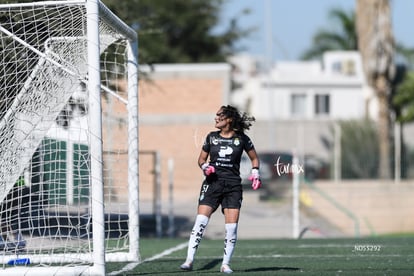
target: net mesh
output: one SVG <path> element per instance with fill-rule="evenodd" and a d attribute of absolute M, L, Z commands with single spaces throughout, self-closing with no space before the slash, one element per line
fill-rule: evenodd
<path fill-rule="evenodd" d="M 90 126 L 95 123 L 88 116 L 88 105 L 92 100 L 86 89 L 88 82 L 86 16 L 86 10 L 83 4 L 67 4 L 57 3 L 53 5 L 0 5 L 0 108 L 0 202 L 1 225 L 0 254 L 4 263 L 17 256 L 30 256 L 31 263 L 47 264 L 54 263 L 90 263 L 91 259 L 81 254 L 91 254 L 92 247 L 91 202 L 90 137 L 97 134 L 91 133 Z M 125 251 L 128 246 L 127 218 L 128 204 L 127 153 L 128 119 L 125 101 L 128 80 L 126 76 L 126 37 L 106 21 L 99 20 L 102 96 L 104 192 L 106 213 L 105 225 L 108 251 L 113 252 Z"/>

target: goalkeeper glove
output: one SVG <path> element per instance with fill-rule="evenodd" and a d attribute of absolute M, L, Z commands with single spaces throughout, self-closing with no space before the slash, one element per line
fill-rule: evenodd
<path fill-rule="evenodd" d="M 209 176 L 210 174 L 215 173 L 215 167 L 211 165 L 207 164 L 209 163 L 205 163 L 201 165 L 201 169 L 202 169 L 205 176 Z"/>
<path fill-rule="evenodd" d="M 259 173 L 259 169 L 257 168 L 253 168 L 250 175 L 249 180 L 252 181 L 252 186 L 253 190 L 256 190 L 260 188 L 261 186 L 261 182 Z"/>

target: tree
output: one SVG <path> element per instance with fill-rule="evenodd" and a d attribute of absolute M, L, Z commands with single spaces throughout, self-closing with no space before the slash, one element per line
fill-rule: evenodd
<path fill-rule="evenodd" d="M 177 63 L 200 62 L 224 62 L 228 56 L 238 51 L 235 44 L 239 39 L 248 35 L 253 29 L 242 30 L 238 26 L 238 21 L 241 17 L 230 19 L 228 28 L 221 33 L 214 32 L 214 28 L 219 24 L 221 10 L 224 0 L 167 0 L 130 0 L 126 1 L 110 0 L 104 0 L 104 3 L 130 26 L 138 32 L 139 42 L 139 57 L 140 63 Z M 248 9 L 241 12 L 248 13 Z"/>
<path fill-rule="evenodd" d="M 389 116 L 391 109 L 397 115 L 397 119 L 403 122 L 409 120 L 413 120 L 411 112 L 414 112 L 414 95 L 413 90 L 408 90 L 413 87 L 413 77 L 405 77 L 405 68 L 413 70 L 414 58 L 414 50 L 407 48 L 400 44 L 391 41 L 391 48 L 396 48 L 391 51 L 383 51 L 384 56 L 388 56 L 389 60 L 387 72 L 387 83 L 388 95 L 383 97 L 382 103 L 389 107 L 385 109 Z M 330 50 L 360 50 L 361 44 L 358 44 L 360 34 L 356 29 L 356 17 L 354 11 L 346 12 L 336 9 L 330 10 L 330 18 L 337 23 L 337 28 L 332 31 L 323 29 L 317 32 L 313 38 L 313 46 L 302 55 L 302 58 L 306 59 L 321 58 L 324 52 Z M 382 167 L 388 164 L 389 156 L 384 153 L 390 151 L 385 148 L 391 148 L 381 143 L 382 147 Z M 399 69 L 404 68 L 404 70 L 394 70 L 398 72 L 394 75 L 394 71 L 393 59 L 394 51 L 398 55 L 399 61 L 406 63 L 403 67 L 400 63 L 397 67 Z M 380 123 L 378 127 L 379 128 L 378 135 L 383 135 L 381 141 L 385 141 L 385 132 L 384 123 Z M 364 27 L 373 26 L 369 22 L 365 21 L 359 24 Z M 391 30 L 389 13 L 387 19 L 389 32 Z M 365 40 L 367 34 L 365 31 L 361 31 Z M 388 118 L 388 129 L 390 125 L 390 118 Z M 381 172 L 388 174 L 383 168 Z M 372 19 L 378 19 L 374 15 Z M 370 84 L 372 87 L 372 76 Z M 388 134 L 388 145 L 390 139 Z M 362 16 L 363 20 L 367 19 Z"/>
<path fill-rule="evenodd" d="M 366 118 L 362 120 L 356 120 L 340 121 L 339 124 L 341 128 L 341 140 L 342 172 L 342 177 L 346 179 L 359 178 L 373 178 L 378 176 L 378 138 L 376 134 L 376 127 L 374 122 Z"/>
<path fill-rule="evenodd" d="M 390 6 L 388 0 L 373 0 L 369 1 L 363 0 L 357 0 L 356 13 L 356 23 L 358 39 L 358 46 L 363 62 L 363 67 L 368 84 L 374 89 L 378 100 L 379 108 L 378 127 L 379 149 L 380 154 L 379 165 L 379 177 L 385 179 L 390 178 L 391 173 L 389 160 L 390 152 L 390 103 L 391 81 L 394 77 L 394 59 L 395 45 L 391 25 Z"/>
<path fill-rule="evenodd" d="M 414 120 L 414 71 L 410 71 L 406 76 L 403 82 L 398 86 L 396 94 L 393 99 L 393 103 L 400 112 L 399 113 L 397 119 L 401 122 L 409 122 Z"/>
<path fill-rule="evenodd" d="M 414 49 L 408 49 L 402 46 L 397 44 L 397 51 L 404 59 L 406 61 L 404 65 L 404 74 L 400 77 L 401 79 L 396 85 L 392 100 L 393 107 L 395 111 L 397 118 L 396 118 L 399 122 L 404 123 L 414 121 Z M 405 73 L 406 70 L 409 73 Z M 398 76 L 398 69 L 397 74 Z"/>
<path fill-rule="evenodd" d="M 313 42 L 312 47 L 307 50 L 303 53 L 301 58 L 305 60 L 314 59 L 320 59 L 325 52 L 331 50 L 357 50 L 358 47 L 356 30 L 355 25 L 355 14 L 353 10 L 347 12 L 341 9 L 333 8 L 329 13 L 329 18 L 333 21 L 333 25 L 337 27 L 337 29 L 331 30 L 322 29 L 317 32 L 313 37 Z"/>
<path fill-rule="evenodd" d="M 224 0 L 166 0 L 130 0 L 126 1 L 110 0 L 103 0 L 105 4 L 126 23 L 138 32 L 139 40 L 139 60 L 141 64 L 164 63 L 209 62 L 224 62 L 229 55 L 233 54 L 238 50 L 235 46 L 237 40 L 249 34 L 252 30 L 241 30 L 238 26 L 238 18 L 230 19 L 228 28 L 221 33 L 213 32 L 214 28 L 218 25 L 220 18 L 220 13 Z M 5 49 L 12 41 L 2 40 L 0 47 L 0 58 L 6 64 L 10 56 Z M 59 118 L 63 125 L 68 125 L 67 115 L 76 103 L 69 102 Z M 0 21 L 5 24 L 18 24 L 18 18 L 9 19 L 0 14 Z M 9 3 L 40 2 L 35 0 L 0 0 L 1 4 Z M 21 61 L 14 67 L 9 66 L 5 69 L 12 72 L 20 72 L 18 66 L 28 66 Z M 15 77 L 0 76 L 3 87 L 10 81 L 17 82 Z M 12 90 L 5 90 L 4 94 L 11 98 L 15 97 L 17 89 Z M 45 28 L 44 32 L 39 36 L 45 40 L 53 30 Z M 0 103 L 0 110 L 7 108 L 6 103 Z M 22 75 L 22 79 L 28 78 L 26 75 Z M 33 54 L 29 49 L 27 55 Z M 36 58 L 31 59 L 35 64 Z M 248 9 L 241 12 L 248 13 Z M 49 19 L 44 17 L 45 22 Z"/>
<path fill-rule="evenodd" d="M 137 31 L 139 39 L 139 60 L 141 64 L 168 63 L 211 62 L 225 62 L 228 56 L 232 55 L 241 50 L 235 46 L 237 41 L 253 32 L 254 28 L 241 29 L 238 24 L 241 17 L 249 13 L 248 9 L 242 10 L 235 18 L 230 18 L 226 29 L 219 33 L 215 29 L 221 21 L 220 13 L 226 0 L 129 0 L 125 1 L 113 0 L 103 0 L 106 6 L 130 26 Z M 0 4 L 8 3 L 39 2 L 43 0 L 0 0 Z"/>

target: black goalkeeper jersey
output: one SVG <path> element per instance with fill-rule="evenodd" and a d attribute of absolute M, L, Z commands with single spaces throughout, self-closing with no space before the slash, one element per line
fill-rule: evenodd
<path fill-rule="evenodd" d="M 215 131 L 208 134 L 202 148 L 205 152 L 209 153 L 210 162 L 208 162 L 216 168 L 216 174 L 218 178 L 224 178 L 240 180 L 240 164 L 243 151 L 247 152 L 254 148 L 254 145 L 248 136 L 242 133 L 236 133 L 232 138 L 225 138 L 219 135 L 219 131 Z"/>

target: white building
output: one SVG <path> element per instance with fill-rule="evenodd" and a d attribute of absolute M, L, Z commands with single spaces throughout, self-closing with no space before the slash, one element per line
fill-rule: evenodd
<path fill-rule="evenodd" d="M 253 59 L 249 62 L 245 55 L 241 59 L 233 58 L 231 61 L 235 67 L 233 79 L 240 82 L 240 88 L 232 92 L 230 102 L 256 117 L 255 125 L 250 132 L 250 136 L 255 140 L 256 147 L 259 152 L 296 152 L 300 155 L 312 155 L 329 161 L 333 161 L 333 144 L 335 140 L 333 130 L 337 120 L 359 119 L 368 116 L 375 119 L 377 115 L 376 101 L 371 89 L 367 86 L 364 76 L 361 58 L 358 52 L 352 51 L 334 51 L 324 53 L 322 61 L 302 61 L 276 62 L 269 73 L 263 73 L 251 74 L 257 67 Z M 327 146 L 327 141 L 332 144 Z"/>
<path fill-rule="evenodd" d="M 311 61 L 277 62 L 269 74 L 259 74 L 248 79 L 243 77 L 245 81 L 240 89 L 233 92 L 232 103 L 239 106 L 253 114 L 259 120 L 326 119 L 344 119 L 361 118 L 367 115 L 375 118 L 376 111 L 375 102 L 371 100 L 373 95 L 366 85 L 362 68 L 361 58 L 358 52 L 350 51 L 339 51 L 337 52 L 327 52 L 323 58 L 323 62 Z M 246 58 L 243 56 L 243 64 L 246 65 Z M 232 61 L 237 65 L 237 60 L 233 59 Z M 236 70 L 235 74 L 240 74 Z M 241 79 L 236 76 L 236 80 Z"/>

